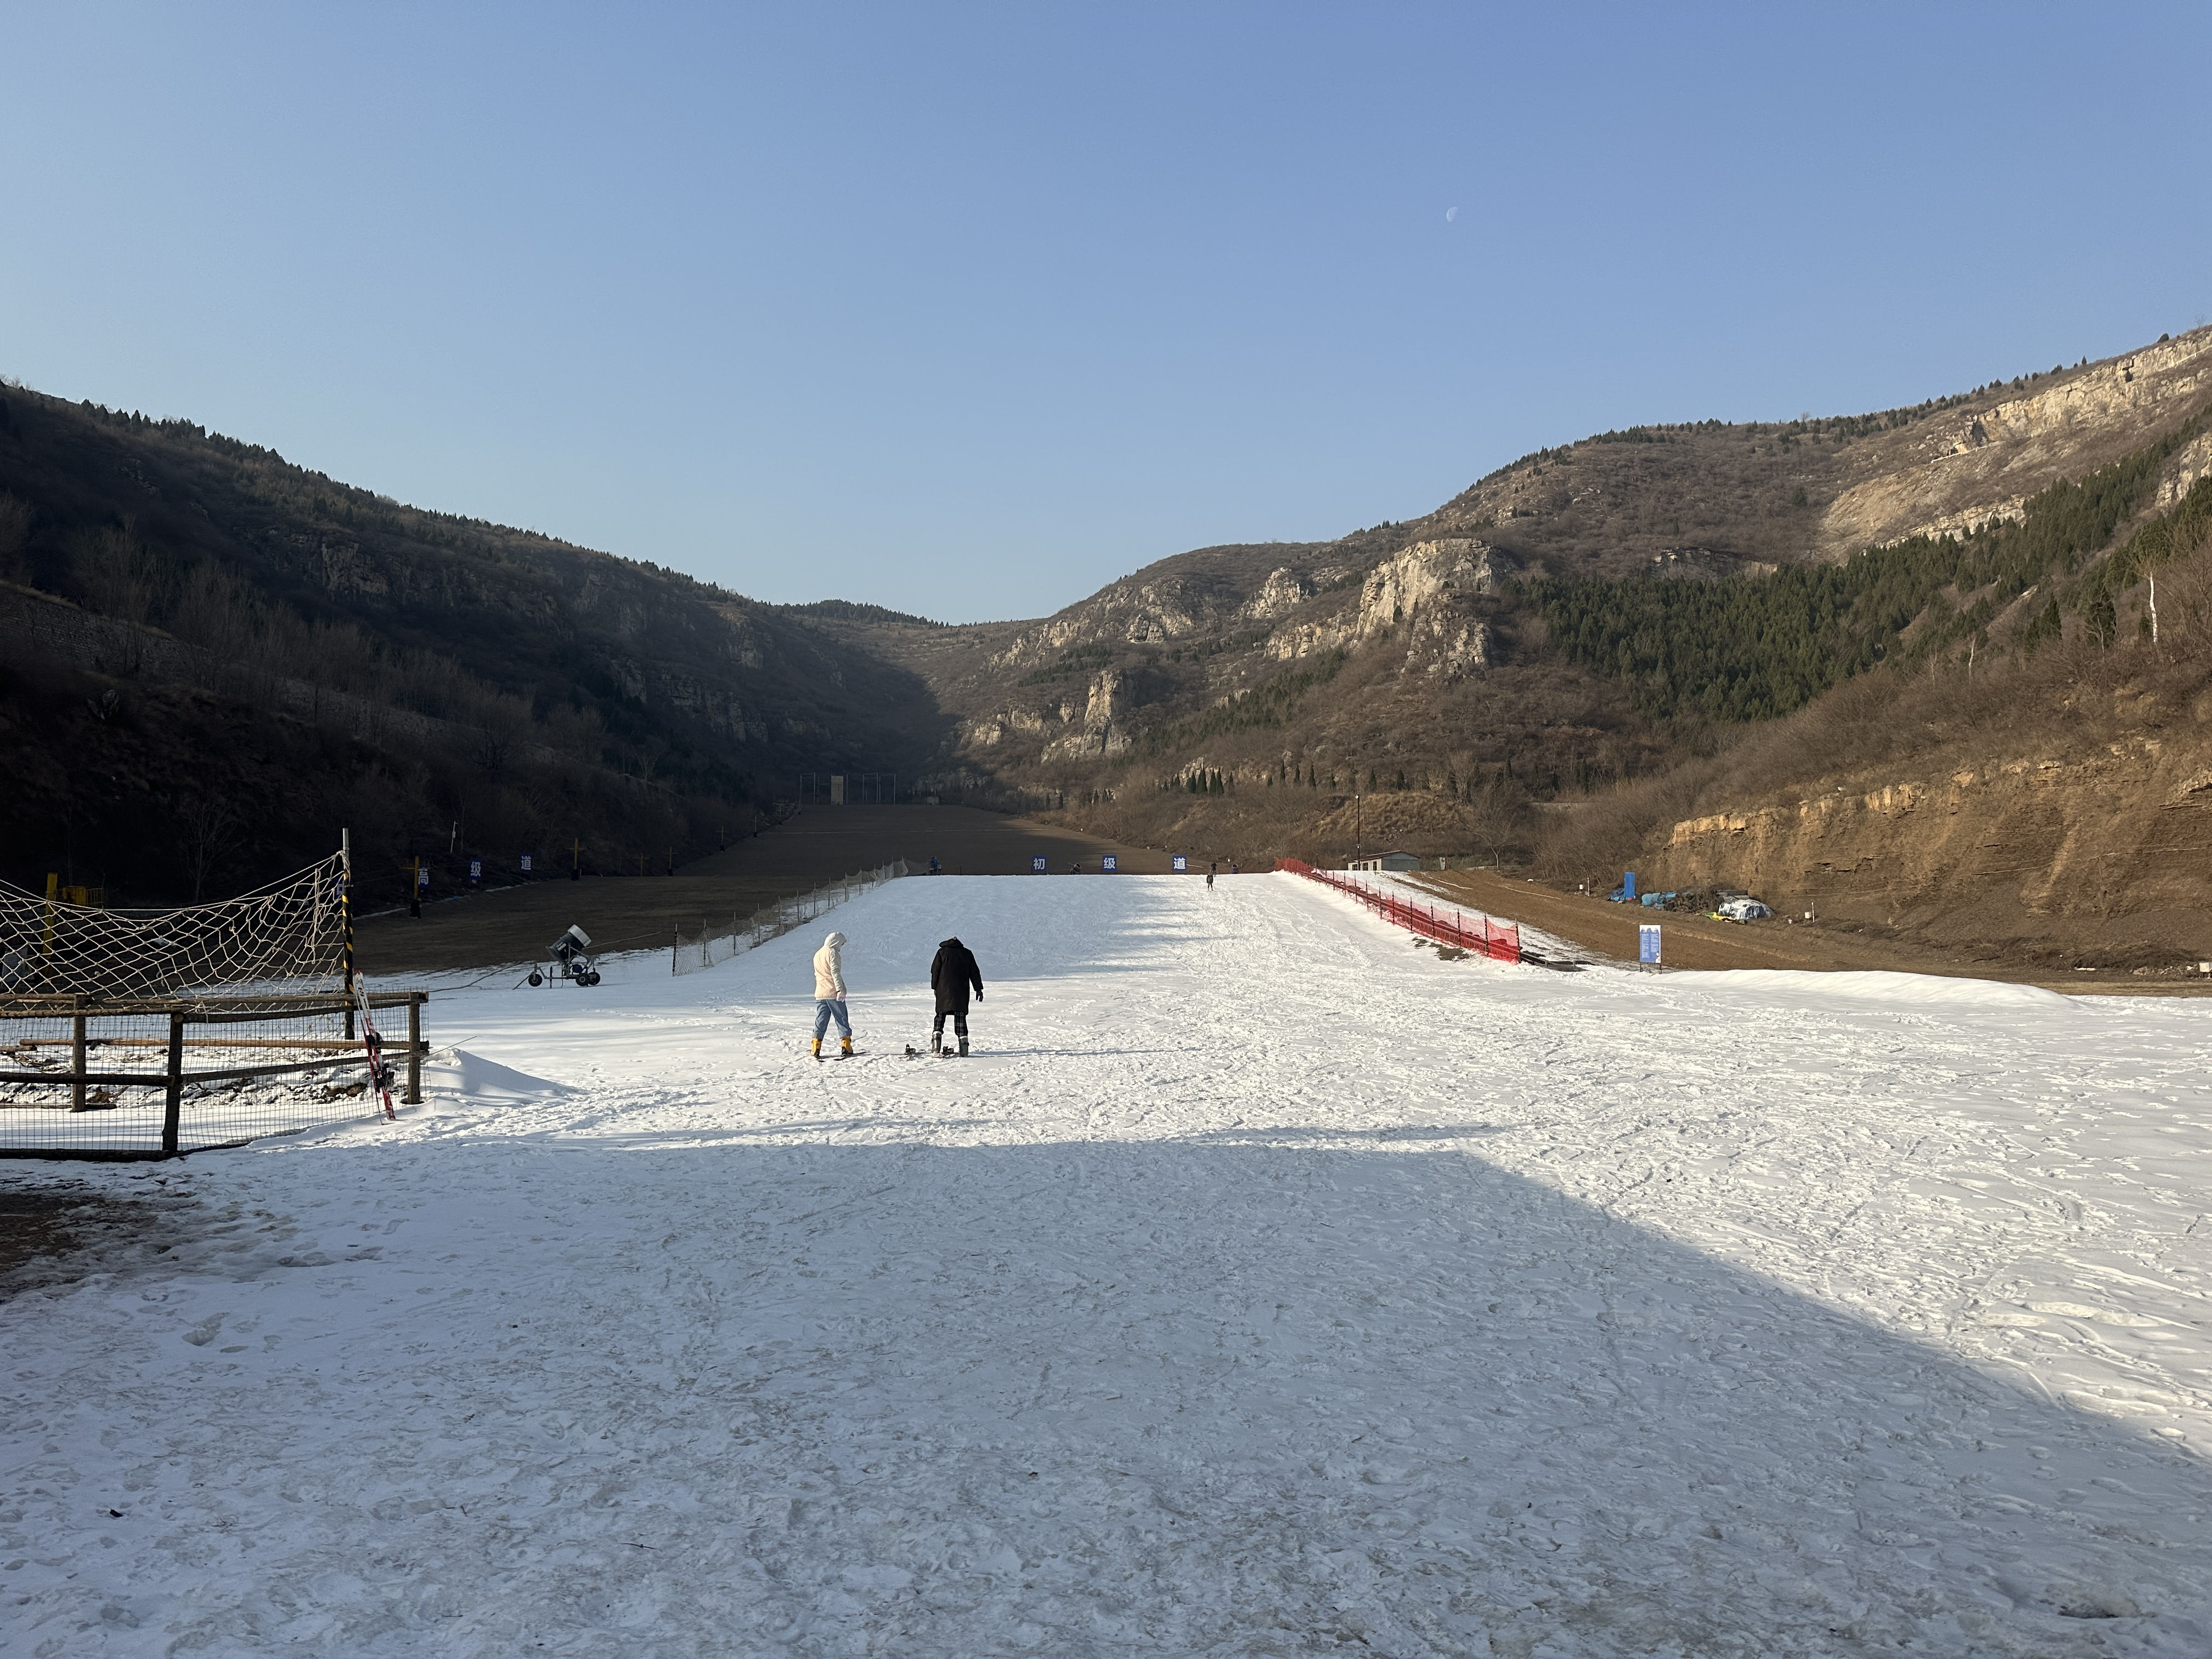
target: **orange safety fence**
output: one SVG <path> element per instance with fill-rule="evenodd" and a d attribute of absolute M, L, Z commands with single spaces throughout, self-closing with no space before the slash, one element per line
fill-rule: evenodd
<path fill-rule="evenodd" d="M 1498 921 L 1480 913 L 1470 914 L 1418 902 L 1380 885 L 1364 882 L 1342 872 L 1320 870 L 1297 859 L 1279 858 L 1276 869 L 1302 875 L 1352 896 L 1391 924 L 1449 945 L 1500 961 L 1519 962 L 1521 954 L 1518 923 Z"/>

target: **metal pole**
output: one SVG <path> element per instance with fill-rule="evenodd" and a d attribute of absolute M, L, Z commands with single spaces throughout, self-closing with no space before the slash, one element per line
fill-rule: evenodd
<path fill-rule="evenodd" d="M 87 1096 L 87 1071 L 88 1060 L 87 1017 L 79 1011 L 73 1018 L 73 1057 L 72 1111 L 81 1112 L 85 1109 Z"/>
<path fill-rule="evenodd" d="M 167 1072 L 167 1084 L 161 1151 L 165 1156 L 174 1156 L 179 1152 L 184 1018 L 181 1011 L 170 1013 Z"/>
<path fill-rule="evenodd" d="M 341 831 L 341 860 L 340 902 L 343 932 L 343 981 L 346 1001 L 343 1035 L 349 1041 L 356 1037 L 354 998 L 356 971 L 355 938 L 350 904 L 352 876 L 350 831 L 349 827 Z"/>
<path fill-rule="evenodd" d="M 421 1104 L 420 1080 L 422 1049 L 422 1006 L 428 994 L 421 992 L 410 993 L 409 1006 L 409 1050 L 407 1085 L 404 1103 Z"/>

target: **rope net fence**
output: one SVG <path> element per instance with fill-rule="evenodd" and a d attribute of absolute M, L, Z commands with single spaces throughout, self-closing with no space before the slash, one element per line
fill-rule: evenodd
<path fill-rule="evenodd" d="M 408 1098 L 419 1098 L 421 992 L 370 993 L 349 973 L 345 859 L 342 854 L 252 893 L 209 904 L 161 910 L 125 910 L 70 904 L 0 883 L 0 1155 L 128 1158 L 168 1156 L 389 1111 L 389 1078 L 378 1051 L 378 1012 L 409 1034 L 389 1049 L 406 1060 Z"/>
<path fill-rule="evenodd" d="M 732 917 L 727 927 L 718 932 L 712 922 L 702 922 L 697 933 L 687 939 L 679 930 L 672 951 L 672 973 L 679 975 L 702 971 L 801 926 L 860 895 L 913 872 L 908 862 L 901 860 L 853 874 L 835 884 L 761 908 L 746 920 Z"/>
<path fill-rule="evenodd" d="M 1348 895 L 1389 922 L 1447 946 L 1495 960 L 1517 963 L 1522 957 L 1519 924 L 1498 921 L 1484 915 L 1418 902 L 1387 888 L 1338 872 L 1321 870 L 1297 859 L 1278 859 L 1276 869 L 1298 874 Z"/>
<path fill-rule="evenodd" d="M 45 994 L 74 994 L 102 1000 L 284 985 L 298 990 L 341 990 L 345 944 L 344 862 L 341 854 L 254 892 L 210 904 L 167 910 L 113 910 L 69 904 L 0 883 L 0 998 Z"/>

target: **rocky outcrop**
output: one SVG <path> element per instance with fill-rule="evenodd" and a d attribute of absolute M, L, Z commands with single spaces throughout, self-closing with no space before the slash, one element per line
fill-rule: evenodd
<path fill-rule="evenodd" d="M 1497 554 L 1488 544 L 1471 538 L 1413 543 L 1376 568 L 1363 585 L 1358 618 L 1358 636 L 1368 639 L 1415 614 L 1423 607 L 1449 598 L 1495 592 L 1498 574 Z"/>
<path fill-rule="evenodd" d="M 1115 755 L 1127 749 L 1132 739 L 1122 721 L 1133 699 L 1129 696 L 1128 676 L 1118 669 L 1107 669 L 1092 678 L 1080 707 L 1069 699 L 1042 708 L 1006 707 L 970 725 L 963 735 L 968 744 L 979 749 L 994 749 L 1011 740 L 1030 738 L 1041 743 L 1040 757 L 1046 759 Z"/>
<path fill-rule="evenodd" d="M 1013 667 L 1048 659 L 1072 647 L 1106 641 L 1135 644 L 1172 641 L 1194 635 L 1221 620 L 1221 607 L 1212 594 L 1174 577 L 1147 580 L 1127 579 L 1112 585 L 1096 596 L 1018 635 L 1010 646 L 990 659 L 994 666 Z"/>
<path fill-rule="evenodd" d="M 1313 591 L 1307 583 L 1285 566 L 1272 572 L 1259 591 L 1238 610 L 1240 617 L 1254 622 L 1269 622 L 1283 617 L 1303 604 Z"/>
<path fill-rule="evenodd" d="M 1936 422 L 1916 446 L 1917 460 L 1857 483 L 1838 495 L 1820 518 L 1815 551 L 1837 558 L 1867 545 L 1957 532 L 1990 520 L 2018 516 L 2022 500 L 2061 477 L 2076 477 L 2134 448 L 2203 406 L 2212 395 L 2212 329 L 2198 331 L 2088 368 L 2044 390 Z M 2200 455 L 2192 478 L 2205 470 Z"/>
<path fill-rule="evenodd" d="M 1047 757 L 1115 755 L 1127 750 L 1132 738 L 1121 722 L 1130 704 L 1127 675 L 1110 668 L 1097 675 L 1090 684 L 1079 728 L 1047 745 Z"/>
<path fill-rule="evenodd" d="M 1962 536 L 2003 522 L 2016 521 L 2024 518 L 2026 496 L 2016 495 L 2000 501 L 1983 503 L 1939 517 L 1912 527 L 1905 539 L 1923 536 L 1932 539 L 1948 536 Z"/>
<path fill-rule="evenodd" d="M 1322 651 L 1358 648 L 1389 635 L 1403 633 L 1407 670 L 1455 679 L 1488 662 L 1487 623 L 1469 613 L 1464 601 L 1495 592 L 1504 561 L 1491 544 L 1471 537 L 1412 543 L 1371 571 L 1362 584 L 1358 606 L 1335 617 L 1300 622 L 1272 635 L 1267 648 L 1272 658 L 1287 661 Z"/>
<path fill-rule="evenodd" d="M 2212 475 L 2212 431 L 2201 434 L 2172 457 L 2163 471 L 2154 505 L 2161 511 L 2178 503 L 2200 479 Z"/>
<path fill-rule="evenodd" d="M 1909 929 L 1936 940 L 2033 949 L 2039 938 L 2108 940 L 2104 954 L 2143 951 L 2212 957 L 2212 741 L 2200 730 L 2183 736 L 2137 736 L 2083 757 L 2016 756 L 1925 779 L 1831 790 L 1798 803 L 1680 821 L 1644 875 L 1647 887 L 1739 886 L 1756 893 L 1785 914 L 1811 909 L 1827 918 Z"/>

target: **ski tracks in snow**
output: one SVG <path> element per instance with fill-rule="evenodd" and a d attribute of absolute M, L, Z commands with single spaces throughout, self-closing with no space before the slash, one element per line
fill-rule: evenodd
<path fill-rule="evenodd" d="M 1290 877 L 908 879 L 841 908 L 861 1059 L 806 1059 L 808 934 L 685 979 L 440 1000 L 437 1038 L 525 1076 L 495 1097 L 454 1080 L 401 1121 L 90 1178 L 123 1194 L 159 1177 L 219 1219 L 167 1256 L 0 1305 L 10 1375 L 0 1629 L 24 1653 L 1117 1654 L 2179 1654 L 2206 1651 L 2212 1419 L 2203 1217 L 2211 1142 L 2201 1004 L 2096 1004 L 1875 976 L 1576 974 L 1436 960 L 1349 902 Z M 927 1038 L 929 951 L 957 931 L 983 963 L 974 1060 L 904 1060 Z"/>

